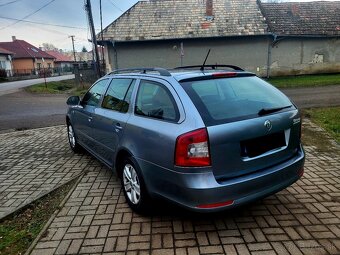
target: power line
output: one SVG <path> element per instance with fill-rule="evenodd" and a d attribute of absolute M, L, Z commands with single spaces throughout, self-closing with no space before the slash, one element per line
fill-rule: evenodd
<path fill-rule="evenodd" d="M 26 23 L 29 23 L 42 25 L 51 26 L 67 28 L 77 29 L 86 30 L 87 28 L 71 26 L 55 24 L 39 22 L 28 20 L 19 19 L 13 18 L 8 17 L 0 16 L 1 19 L 4 19 L 18 21 Z"/>
<path fill-rule="evenodd" d="M 0 4 L 0 7 L 12 4 L 13 3 L 15 3 L 23 0 L 15 0 L 13 1 L 2 4 Z"/>
<path fill-rule="evenodd" d="M 27 18 L 35 14 L 52 3 L 56 0 L 52 0 L 50 1 L 35 11 L 27 15 L 21 19 L 13 23 L 1 28 L 0 29 L 1 30 L 5 29 L 18 23 L 21 22 Z"/>
<path fill-rule="evenodd" d="M 122 12 L 125 12 L 111 0 L 108 0 L 114 7 Z"/>

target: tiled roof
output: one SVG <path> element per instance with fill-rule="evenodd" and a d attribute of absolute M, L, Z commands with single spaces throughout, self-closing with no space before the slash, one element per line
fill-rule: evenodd
<path fill-rule="evenodd" d="M 44 51 L 55 58 L 55 62 L 73 62 L 73 61 L 71 57 L 64 54 L 58 51 L 52 50 L 45 50 L 47 51 Z"/>
<path fill-rule="evenodd" d="M 54 59 L 54 57 L 39 49 L 23 40 L 15 40 L 11 42 L 0 42 L 0 47 L 1 47 L 16 54 L 12 57 L 15 59 L 22 58 L 39 58 Z"/>
<path fill-rule="evenodd" d="M 340 2 L 334 1 L 319 1 L 317 2 L 309 2 L 261 3 L 263 12 L 267 19 L 271 32 L 281 35 L 315 35 L 340 36 Z"/>
<path fill-rule="evenodd" d="M 213 18 L 211 21 L 206 14 L 206 1 L 200 0 L 152 0 L 148 1 L 140 1 L 107 27 L 103 32 L 104 40 L 124 41 L 139 40 L 152 40 L 163 39 L 186 38 L 216 37 L 223 36 L 256 35 L 261 35 L 267 33 L 267 26 L 258 5 L 255 0 L 213 0 Z M 100 42 L 101 38 L 98 34 L 98 39 Z"/>
<path fill-rule="evenodd" d="M 14 53 L 5 49 L 0 47 L 0 54 L 13 55 Z"/>

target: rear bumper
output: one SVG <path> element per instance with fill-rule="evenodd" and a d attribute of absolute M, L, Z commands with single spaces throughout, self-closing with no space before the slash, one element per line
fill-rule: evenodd
<path fill-rule="evenodd" d="M 288 160 L 278 165 L 253 173 L 239 177 L 229 179 L 221 183 L 217 182 L 212 172 L 194 173 L 189 173 L 190 169 L 186 172 L 179 172 L 163 168 L 144 161 L 137 159 L 143 171 L 145 181 L 151 195 L 161 196 L 191 210 L 201 212 L 213 212 L 235 207 L 257 200 L 275 193 L 289 186 L 295 182 L 300 178 L 301 169 L 303 168 L 305 156 L 302 146 L 295 156 Z M 231 205 L 212 208 L 199 208 L 198 205 L 203 205 L 221 203 L 233 200 Z"/>

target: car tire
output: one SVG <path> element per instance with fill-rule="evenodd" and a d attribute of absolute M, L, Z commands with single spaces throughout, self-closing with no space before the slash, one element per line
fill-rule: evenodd
<path fill-rule="evenodd" d="M 151 199 L 147 191 L 144 180 L 139 167 L 137 163 L 132 157 L 127 157 L 129 158 L 124 159 L 122 166 L 121 164 L 121 169 L 120 173 L 122 189 L 127 202 L 131 209 L 140 214 L 149 214 L 151 206 Z"/>
<path fill-rule="evenodd" d="M 82 149 L 80 145 L 78 144 L 76 136 L 72 125 L 68 122 L 67 125 L 68 138 L 69 144 L 72 150 L 76 153 L 80 153 Z"/>

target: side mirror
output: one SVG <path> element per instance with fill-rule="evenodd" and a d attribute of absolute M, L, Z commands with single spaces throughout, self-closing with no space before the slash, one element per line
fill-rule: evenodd
<path fill-rule="evenodd" d="M 79 105 L 80 101 L 80 97 L 78 96 L 72 96 L 68 98 L 66 103 L 68 104 L 66 105 L 73 106 Z"/>

